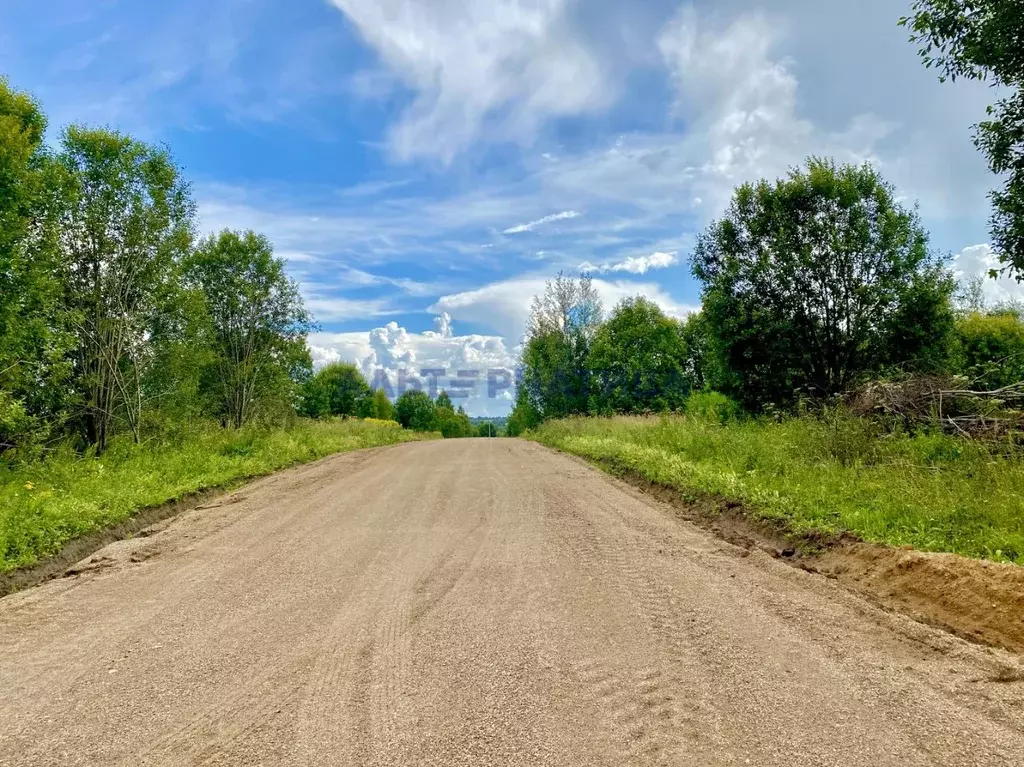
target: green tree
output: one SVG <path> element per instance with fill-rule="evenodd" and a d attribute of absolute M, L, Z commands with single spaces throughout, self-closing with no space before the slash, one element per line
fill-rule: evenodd
<path fill-rule="evenodd" d="M 0 393 L 0 452 L 48 436 L 50 428 L 61 425 L 72 402 L 66 384 L 70 369 L 66 354 L 72 344 L 60 275 L 64 263 L 58 252 L 58 205 L 63 191 L 60 173 L 43 141 L 47 120 L 30 96 L 13 90 L 0 77 Z"/>
<path fill-rule="evenodd" d="M 971 387 L 977 389 L 994 390 L 1024 381 L 1024 323 L 1019 313 L 1011 310 L 995 310 L 990 313 L 972 312 L 960 318 L 957 323 L 957 333 L 959 341 L 958 370 L 970 380 Z"/>
<path fill-rule="evenodd" d="M 506 424 L 506 434 L 511 437 L 517 437 L 529 429 L 536 427 L 543 420 L 541 414 L 535 407 L 527 389 L 523 386 L 517 387 L 515 404 Z"/>
<path fill-rule="evenodd" d="M 446 438 L 458 438 L 471 436 L 473 430 L 467 414 L 461 406 L 456 410 L 450 397 L 445 390 L 441 390 L 435 402 L 435 427 Z"/>
<path fill-rule="evenodd" d="M 372 418 L 380 420 L 397 420 L 394 406 L 383 389 L 375 389 L 369 396 L 364 398 L 360 404 L 359 415 L 364 418 Z"/>
<path fill-rule="evenodd" d="M 476 431 L 476 436 L 489 438 L 501 436 L 501 429 L 493 422 L 488 420 L 478 423 Z"/>
<path fill-rule="evenodd" d="M 436 427 L 435 403 L 427 393 L 417 390 L 406 390 L 398 399 L 395 406 L 397 419 L 403 428 L 419 431 L 434 431 Z"/>
<path fill-rule="evenodd" d="M 590 277 L 585 274 L 574 280 L 560 273 L 555 280 L 546 283 L 544 292 L 534 298 L 522 359 L 522 384 L 531 400 L 533 408 L 547 418 L 587 412 L 590 387 L 588 361 L 590 347 L 601 321 L 602 307 Z"/>
<path fill-rule="evenodd" d="M 992 241 L 1001 261 L 1017 275 L 1018 280 L 1024 279 L 1024 20 L 1024 8 L 1019 0 L 916 0 L 912 6 L 913 16 L 901 18 L 900 23 L 912 30 L 911 41 L 920 45 L 920 53 L 927 67 L 939 69 L 941 80 L 961 78 L 985 81 L 1001 89 L 1006 95 L 988 108 L 988 119 L 975 126 L 975 144 L 985 155 L 991 171 L 1005 179 L 1003 188 L 990 193 L 994 208 L 991 221 Z"/>
<path fill-rule="evenodd" d="M 806 170 L 793 170 L 783 181 L 741 185 L 724 217 L 699 237 L 693 260 L 693 272 L 703 286 L 703 313 L 728 375 L 729 393 L 753 407 L 792 402 L 800 391 L 819 398 L 842 392 L 864 376 L 896 366 L 911 365 L 918 369 L 941 367 L 949 351 L 953 322 L 951 299 L 954 285 L 941 260 L 929 251 L 927 236 L 915 214 L 897 203 L 893 189 L 869 166 L 837 166 L 830 161 L 811 159 Z"/>
<path fill-rule="evenodd" d="M 152 322 L 148 341 L 150 348 L 151 362 L 143 379 L 144 398 L 148 405 L 145 421 L 148 427 L 161 434 L 188 434 L 196 422 L 206 417 L 208 407 L 203 386 L 205 374 L 216 360 L 212 328 L 204 294 L 196 288 L 182 288 L 176 284 L 169 287 L 164 297 L 158 301 L 159 308 Z"/>
<path fill-rule="evenodd" d="M 443 409 L 454 412 L 455 408 L 451 398 L 445 390 L 441 390 L 435 402 L 436 407 L 439 409 Z"/>
<path fill-rule="evenodd" d="M 681 332 L 687 355 L 685 367 L 687 378 L 693 391 L 731 390 L 735 388 L 730 382 L 730 377 L 724 363 L 724 355 L 703 311 L 698 311 L 690 314 L 683 323 Z"/>
<path fill-rule="evenodd" d="M 186 260 L 183 271 L 185 284 L 202 292 L 210 319 L 214 360 L 205 371 L 204 387 L 214 412 L 227 425 L 241 427 L 259 416 L 271 416 L 292 411 L 298 379 L 309 376 L 310 360 L 305 338 L 314 325 L 303 303 L 296 283 L 286 275 L 284 260 L 274 256 L 272 247 L 266 237 L 250 231 L 242 233 L 226 230 L 204 240 Z"/>
<path fill-rule="evenodd" d="M 64 131 L 59 162 L 65 181 L 60 230 L 65 269 L 65 299 L 74 319 L 76 341 L 75 372 L 84 407 L 83 430 L 88 442 L 103 449 L 117 421 L 125 424 L 138 441 L 144 402 L 143 380 L 153 360 L 149 339 L 153 322 L 174 282 L 176 265 L 190 245 L 194 206 L 188 188 L 168 153 L 113 131 L 73 126 Z"/>
<path fill-rule="evenodd" d="M 334 363 L 326 366 L 318 372 L 304 385 L 302 410 L 305 415 L 316 418 L 331 416 L 354 416 L 358 414 L 364 402 L 371 397 L 370 387 L 359 369 L 352 363 Z"/>
<path fill-rule="evenodd" d="M 671 410 L 680 408 L 690 392 L 690 381 L 686 369 L 688 357 L 680 323 L 666 316 L 655 303 L 642 297 L 624 299 L 615 308 L 610 317 L 598 330 L 591 347 L 588 361 L 592 388 L 591 409 L 600 412 L 634 412 Z"/>

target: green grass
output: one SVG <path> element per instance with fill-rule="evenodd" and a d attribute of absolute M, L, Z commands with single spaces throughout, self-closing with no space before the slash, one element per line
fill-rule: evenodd
<path fill-rule="evenodd" d="M 43 461 L 0 469 L 0 573 L 30 565 L 60 550 L 65 543 L 79 536 L 121 522 L 140 509 L 160 505 L 203 489 L 214 488 L 335 453 L 440 436 L 406 431 L 393 422 L 366 420 L 299 421 L 291 427 L 272 430 L 251 428 L 235 432 L 212 427 L 171 443 L 150 442 L 140 446 L 116 440 L 102 457 L 78 457 L 71 450 L 58 451 Z"/>
<path fill-rule="evenodd" d="M 852 533 L 864 540 L 928 551 L 943 551 L 1024 564 L 1024 460 L 1008 451 L 942 434 L 881 434 L 870 421 L 839 418 L 828 420 L 806 417 L 780 421 L 756 420 L 720 422 L 715 418 L 664 416 L 654 417 L 579 418 L 548 422 L 529 434 L 529 438 L 579 456 L 634 471 L 649 480 L 681 490 L 702 491 L 743 502 L 754 516 L 775 522 L 792 535 Z"/>

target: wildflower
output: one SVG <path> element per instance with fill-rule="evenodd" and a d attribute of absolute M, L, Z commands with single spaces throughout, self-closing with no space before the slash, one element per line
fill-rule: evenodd
<path fill-rule="evenodd" d="M 25 489 L 30 491 L 34 489 L 34 483 L 30 482 L 26 482 L 24 485 Z"/>

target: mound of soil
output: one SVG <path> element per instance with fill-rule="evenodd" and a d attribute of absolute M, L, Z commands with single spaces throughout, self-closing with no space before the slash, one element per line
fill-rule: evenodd
<path fill-rule="evenodd" d="M 672 506 L 680 517 L 706 528 L 734 545 L 761 549 L 802 569 L 834 579 L 883 608 L 905 614 L 927 625 L 938 626 L 967 640 L 1024 654 L 1024 567 L 968 558 L 953 554 L 928 553 L 863 542 L 849 534 L 792 536 L 783 527 L 755 517 L 743 504 L 727 498 L 699 492 L 682 493 L 675 488 L 652 482 L 628 468 L 608 461 L 595 463 L 635 488 Z"/>
<path fill-rule="evenodd" d="M 927 553 L 856 542 L 821 552 L 800 563 L 805 568 L 834 578 L 886 607 L 898 610 L 926 623 L 941 626 L 964 638 L 1024 654 L 1024 567 L 981 560 L 975 560 L 952 554 Z"/>

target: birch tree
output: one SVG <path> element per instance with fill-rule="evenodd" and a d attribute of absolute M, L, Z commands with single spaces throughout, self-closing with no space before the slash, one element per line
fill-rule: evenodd
<path fill-rule="evenodd" d="M 225 425 L 240 427 L 250 422 L 273 403 L 287 404 L 290 411 L 295 375 L 311 366 L 305 338 L 313 326 L 296 284 L 286 273 L 283 259 L 276 258 L 268 239 L 251 231 L 237 232 L 226 230 L 201 242 L 186 262 L 183 273 L 187 287 L 202 290 L 209 314 L 214 358 L 207 371 L 207 388 L 214 409 Z"/>
<path fill-rule="evenodd" d="M 87 441 L 102 451 L 117 426 L 124 425 L 139 442 L 145 398 L 141 382 L 151 358 L 148 340 L 151 322 L 174 279 L 175 266 L 189 247 L 194 206 L 186 183 L 166 150 L 144 144 L 116 131 L 70 126 L 64 133 L 59 161 L 67 180 L 60 233 L 66 264 L 66 299 L 78 345 L 74 353 L 75 375 L 82 399 L 82 428 Z"/>

